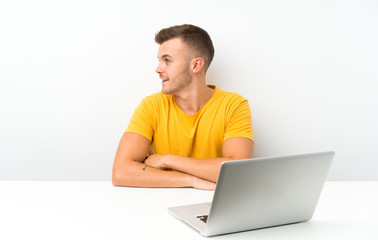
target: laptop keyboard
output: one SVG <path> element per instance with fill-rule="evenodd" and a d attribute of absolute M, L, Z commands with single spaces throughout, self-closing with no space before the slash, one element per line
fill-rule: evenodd
<path fill-rule="evenodd" d="M 206 223 L 207 223 L 208 215 L 201 215 L 196 217 L 198 218 L 202 221 Z"/>

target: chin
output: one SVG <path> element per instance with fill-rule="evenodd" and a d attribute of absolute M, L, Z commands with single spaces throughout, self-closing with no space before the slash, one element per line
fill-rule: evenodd
<path fill-rule="evenodd" d="M 164 94 L 170 94 L 170 91 L 166 89 L 162 89 L 161 92 Z"/>
<path fill-rule="evenodd" d="M 174 94 L 175 92 L 174 88 L 173 90 L 171 89 L 163 89 L 160 91 L 164 94 Z"/>

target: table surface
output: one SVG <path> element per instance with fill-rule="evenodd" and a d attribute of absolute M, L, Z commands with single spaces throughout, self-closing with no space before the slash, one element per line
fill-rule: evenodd
<path fill-rule="evenodd" d="M 0 239 L 8 240 L 15 239 L 182 239 L 206 239 L 185 225 L 168 214 L 167 207 L 211 201 L 213 192 L 190 189 L 163 189 L 115 187 L 109 182 L 57 182 L 35 181 L 0 181 Z M 213 239 L 281 239 L 299 240 L 324 239 L 359 239 L 378 240 L 378 182 L 326 182 L 313 218 L 308 222 L 225 235 L 209 238 Z"/>

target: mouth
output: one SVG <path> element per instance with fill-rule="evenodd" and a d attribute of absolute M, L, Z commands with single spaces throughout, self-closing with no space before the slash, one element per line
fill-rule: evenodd
<path fill-rule="evenodd" d="M 169 81 L 168 79 L 162 79 L 162 83 Z"/>

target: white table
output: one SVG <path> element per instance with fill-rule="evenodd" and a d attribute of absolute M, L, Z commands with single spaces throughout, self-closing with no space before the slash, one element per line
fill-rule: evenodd
<path fill-rule="evenodd" d="M 167 207 L 172 206 L 211 201 L 213 192 L 190 189 L 149 189 L 114 187 L 110 182 L 74 182 L 0 181 L 0 239 L 4 240 L 21 239 L 167 239 L 206 239 L 168 214 Z M 288 239 L 292 240 L 331 239 L 359 239 L 378 240 L 378 182 L 327 182 L 324 188 L 313 219 L 308 222 L 214 237 L 210 239 Z"/>

